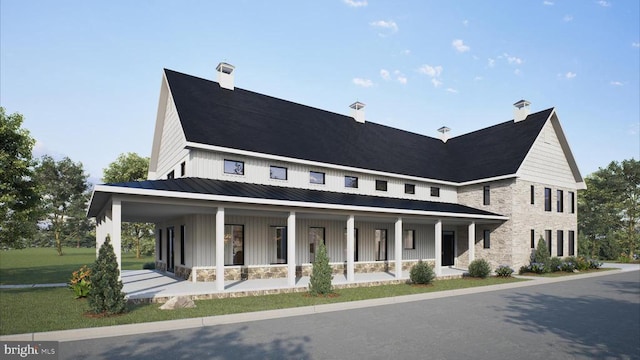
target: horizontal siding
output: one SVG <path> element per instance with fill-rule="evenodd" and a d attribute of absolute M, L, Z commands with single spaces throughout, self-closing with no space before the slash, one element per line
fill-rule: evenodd
<path fill-rule="evenodd" d="M 278 186 L 360 194 L 366 195 L 412 199 L 456 203 L 457 199 L 456 189 L 452 186 L 433 184 L 398 178 L 377 176 L 366 173 L 350 172 L 344 172 L 329 168 L 314 167 L 293 163 L 287 163 L 243 156 L 233 155 L 226 155 L 221 153 L 198 150 L 191 150 L 189 167 L 191 176 L 198 177 Z M 224 173 L 224 159 L 244 162 L 245 174 L 241 175 L 228 174 Z M 287 167 L 287 180 L 270 179 L 270 166 Z M 309 171 L 325 172 L 325 185 L 311 184 L 309 179 Z M 359 188 L 345 188 L 344 183 L 344 176 L 357 176 Z M 375 191 L 375 180 L 386 180 L 388 185 L 387 191 Z M 416 194 L 405 194 L 404 190 L 405 183 L 416 184 Z M 435 197 L 430 196 L 431 186 L 440 187 L 440 197 Z"/>

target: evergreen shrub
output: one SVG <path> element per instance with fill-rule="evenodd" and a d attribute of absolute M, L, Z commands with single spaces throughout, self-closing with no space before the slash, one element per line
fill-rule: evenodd
<path fill-rule="evenodd" d="M 112 315 L 124 312 L 126 308 L 125 295 L 122 291 L 123 284 L 119 277 L 120 274 L 115 253 L 109 237 L 106 240 L 99 250 L 98 257 L 92 266 L 90 280 L 92 288 L 88 296 L 88 302 L 90 311 L 96 314 Z"/>
<path fill-rule="evenodd" d="M 415 284 L 430 284 L 435 278 L 435 273 L 432 267 L 427 263 L 420 260 L 417 264 L 413 265 L 410 271 L 410 281 Z"/>
<path fill-rule="evenodd" d="M 469 266 L 468 271 L 470 276 L 480 278 L 484 278 L 488 277 L 491 272 L 491 267 L 489 263 L 484 259 L 477 259 L 473 261 Z"/>

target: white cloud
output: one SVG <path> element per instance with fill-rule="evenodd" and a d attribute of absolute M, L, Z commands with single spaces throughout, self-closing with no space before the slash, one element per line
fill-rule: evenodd
<path fill-rule="evenodd" d="M 611 5 L 611 3 L 607 1 L 601 0 L 596 2 L 598 3 L 598 4 L 603 7 L 610 7 Z"/>
<path fill-rule="evenodd" d="M 632 45 L 632 47 L 639 48 L 640 48 L 640 42 L 633 42 Z"/>
<path fill-rule="evenodd" d="M 426 64 L 422 66 L 417 70 L 421 73 L 427 75 L 431 77 L 439 77 L 443 70 L 442 66 L 431 66 Z"/>
<path fill-rule="evenodd" d="M 546 0 L 544 1 L 543 2 L 544 5 L 550 6 L 554 5 L 554 2 Z"/>
<path fill-rule="evenodd" d="M 574 73 L 570 71 L 568 72 L 564 75 L 566 79 L 571 79 L 576 77 L 576 73 Z"/>
<path fill-rule="evenodd" d="M 403 51 L 402 52 L 403 55 L 408 55 L 406 56 L 410 55 L 411 51 L 408 49 L 407 49 Z"/>
<path fill-rule="evenodd" d="M 508 55 L 510 54 L 504 53 L 504 56 L 507 60 L 509 64 L 514 64 L 519 65 L 523 63 L 523 60 L 520 58 L 513 56 Z"/>
<path fill-rule="evenodd" d="M 475 78 L 474 76 L 474 81 L 479 81 L 483 80 L 483 77 L 481 76 L 476 76 Z"/>
<path fill-rule="evenodd" d="M 462 53 L 470 50 L 470 47 L 464 44 L 462 39 L 455 39 L 454 41 L 453 39 L 452 45 L 458 52 Z"/>
<path fill-rule="evenodd" d="M 397 77 L 397 81 L 402 84 L 403 84 L 403 85 L 407 83 L 408 79 L 403 75 L 398 75 Z"/>
<path fill-rule="evenodd" d="M 495 65 L 495 60 L 491 58 L 489 58 L 488 61 L 488 66 L 490 67 L 494 67 Z"/>
<path fill-rule="evenodd" d="M 610 85 L 617 86 L 623 86 L 623 83 L 619 81 L 612 81 L 611 80 Z"/>
<path fill-rule="evenodd" d="M 396 23 L 394 21 L 390 20 L 389 21 L 379 20 L 380 21 L 371 22 L 370 25 L 374 27 L 379 28 L 390 30 L 393 34 L 394 33 L 398 31 L 398 27 Z"/>
<path fill-rule="evenodd" d="M 469 21 L 465 19 L 465 21 L 464 19 L 462 23 L 466 28 L 469 24 Z"/>
<path fill-rule="evenodd" d="M 451 88 L 447 88 L 446 91 L 450 93 L 457 93 L 459 92 L 455 89 Z"/>
<path fill-rule="evenodd" d="M 368 79 L 358 78 L 354 78 L 352 81 L 354 84 L 363 87 L 369 87 L 373 86 L 373 82 L 372 81 Z"/>
<path fill-rule="evenodd" d="M 367 0 L 358 1 L 356 0 L 343 0 L 345 4 L 346 4 L 351 7 L 364 7 L 368 5 Z"/>
<path fill-rule="evenodd" d="M 573 20 L 573 16 L 571 15 L 566 15 L 563 17 L 563 21 L 568 22 L 572 21 Z"/>
<path fill-rule="evenodd" d="M 389 71 L 385 69 L 381 69 L 380 72 L 380 76 L 385 80 L 390 80 L 390 75 Z"/>
<path fill-rule="evenodd" d="M 442 85 L 442 82 L 435 78 L 432 78 L 431 81 L 435 88 L 436 86 L 436 88 Z"/>

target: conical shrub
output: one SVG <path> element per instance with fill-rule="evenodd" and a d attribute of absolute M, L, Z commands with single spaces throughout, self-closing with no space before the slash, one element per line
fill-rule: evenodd
<path fill-rule="evenodd" d="M 332 270 L 329 264 L 329 260 L 327 254 L 325 245 L 321 242 L 319 242 L 315 259 L 313 264 L 309 287 L 310 287 L 310 294 L 315 296 L 320 295 L 324 295 L 332 293 Z"/>
<path fill-rule="evenodd" d="M 117 314 L 124 312 L 126 308 L 125 295 L 122 291 L 123 286 L 122 281 L 118 279 L 120 274 L 115 253 L 108 236 L 106 240 L 99 250 L 98 256 L 91 268 L 91 276 L 90 278 L 92 286 L 88 296 L 88 302 L 91 312 L 98 314 L 104 314 L 108 315 Z"/>

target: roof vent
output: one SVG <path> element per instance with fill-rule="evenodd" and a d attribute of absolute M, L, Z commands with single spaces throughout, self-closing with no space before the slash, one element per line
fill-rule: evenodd
<path fill-rule="evenodd" d="M 445 126 L 442 127 L 437 130 L 441 133 L 440 139 L 444 142 L 446 143 L 449 138 L 448 132 L 449 133 L 451 129 Z"/>
<path fill-rule="evenodd" d="M 364 110 L 365 104 L 362 103 L 358 101 L 350 105 L 351 110 L 352 108 L 352 116 L 356 121 L 360 123 L 364 123 L 365 121 L 365 117 Z"/>
<path fill-rule="evenodd" d="M 530 110 L 529 105 L 532 104 L 528 101 L 523 99 L 513 104 L 517 108 L 515 109 L 514 110 L 514 122 L 518 122 L 526 119 L 530 112 Z"/>
<path fill-rule="evenodd" d="M 219 84 L 222 88 L 230 90 L 234 90 L 234 77 L 233 72 L 235 68 L 233 65 L 226 63 L 222 62 L 218 64 L 216 69 L 218 74 L 217 79 Z"/>

